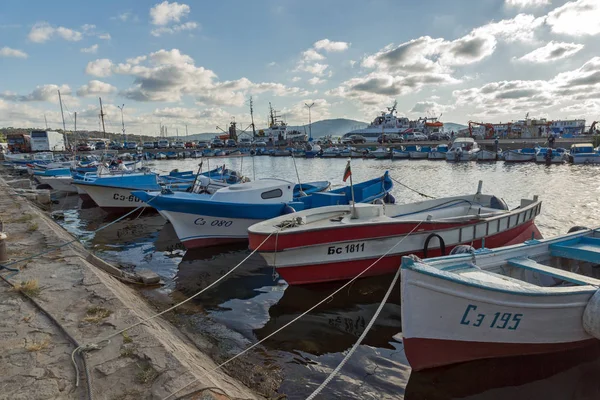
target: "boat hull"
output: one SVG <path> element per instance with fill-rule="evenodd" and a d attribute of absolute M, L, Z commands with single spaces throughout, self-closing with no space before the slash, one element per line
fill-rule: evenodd
<path fill-rule="evenodd" d="M 403 267 L 402 272 L 402 331 L 405 353 L 412 368 L 417 371 L 472 360 L 561 351 L 587 345 L 595 340 L 583 329 L 582 314 L 593 292 L 567 293 L 555 296 L 539 296 L 513 293 L 501 290 L 491 291 L 485 288 L 454 281 Z"/>
<path fill-rule="evenodd" d="M 101 186 L 87 185 L 79 183 L 75 183 L 74 186 L 83 191 L 100 207 L 106 211 L 113 212 L 120 212 L 129 210 L 140 207 L 147 208 L 147 204 L 143 202 L 131 194 L 131 191 L 140 189 L 132 189 Z"/>
<path fill-rule="evenodd" d="M 427 159 L 429 154 L 429 152 L 423 152 L 417 151 L 415 152 L 410 152 L 409 154 L 409 158 L 414 159 Z"/>
<path fill-rule="evenodd" d="M 510 150 L 505 153 L 505 159 L 504 157 L 505 162 L 527 162 L 534 161 L 535 159 L 535 154 L 529 153 L 522 153 L 515 151 Z"/>
<path fill-rule="evenodd" d="M 479 161 L 494 161 L 498 160 L 498 153 L 494 151 L 485 150 L 481 150 L 477 153 L 476 160 Z"/>
<path fill-rule="evenodd" d="M 460 162 L 471 161 L 476 160 L 478 152 L 464 151 L 462 152 L 450 151 L 446 153 L 446 160 L 452 162 Z"/>
<path fill-rule="evenodd" d="M 444 238 L 446 254 L 454 247 L 461 244 L 482 247 L 482 238 L 471 235 L 473 231 L 483 229 L 482 224 L 457 224 L 423 223 L 419 232 L 406 236 L 417 225 L 413 223 L 400 223 L 385 227 L 376 225 L 350 230 L 326 229 L 319 231 L 307 231 L 292 235 L 286 235 L 285 231 L 279 234 L 276 252 L 274 242 L 270 240 L 264 244 L 261 253 L 268 265 L 275 267 L 282 278 L 291 285 L 295 285 L 352 279 L 368 267 L 373 266 L 361 276 L 371 276 L 392 273 L 398 270 L 403 255 L 413 254 L 424 258 L 424 244 L 432 233 Z M 485 228 L 489 234 L 485 238 L 485 246 L 490 248 L 499 247 L 522 242 L 533 237 L 541 239 L 541 235 L 534 222 L 535 215 L 539 213 L 540 207 L 535 207 L 528 219 L 517 213 L 524 222 L 508 228 L 509 220 L 517 221 L 515 214 L 506 215 L 498 221 L 489 222 L 489 227 Z M 426 257 L 441 256 L 442 252 L 437 240 L 432 240 Z M 257 248 L 265 237 L 250 233 L 250 248 Z M 319 240 L 333 237 L 338 241 L 315 242 Z M 398 245 L 385 256 L 382 256 L 395 245 Z M 501 229 L 506 223 L 507 229 Z"/>
<path fill-rule="evenodd" d="M 403 151 L 393 151 L 392 154 L 392 158 L 395 159 L 408 159 L 409 157 L 409 152 Z"/>
<path fill-rule="evenodd" d="M 574 164 L 599 164 L 600 162 L 600 154 L 573 154 L 569 155 L 569 162 L 573 163 Z"/>
<path fill-rule="evenodd" d="M 196 214 L 191 214 L 165 210 L 161 210 L 160 214 L 171 222 L 178 237 L 186 249 L 190 249 L 206 247 L 225 244 L 243 242 L 248 240 L 247 228 L 261 220 L 254 219 L 221 217 L 219 216 L 208 216 Z"/>
<path fill-rule="evenodd" d="M 538 163 L 543 163 L 552 164 L 550 163 L 557 164 L 564 163 L 565 159 L 563 154 L 555 155 L 550 158 L 546 158 L 546 156 L 542 154 L 537 154 L 535 160 Z"/>
<path fill-rule="evenodd" d="M 73 178 L 69 176 L 37 176 L 37 178 L 41 183 L 50 185 L 53 190 L 61 192 L 70 193 L 77 193 L 77 188 L 72 185 Z"/>
<path fill-rule="evenodd" d="M 442 152 L 434 150 L 428 154 L 428 159 L 435 160 L 445 160 L 446 158 L 446 152 Z"/>

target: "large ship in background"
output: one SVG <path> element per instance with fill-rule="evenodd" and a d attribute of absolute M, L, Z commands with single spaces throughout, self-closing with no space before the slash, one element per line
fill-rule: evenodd
<path fill-rule="evenodd" d="M 356 129 L 345 134 L 344 137 L 348 137 L 354 135 L 359 135 L 365 138 L 369 142 L 376 142 L 381 135 L 393 134 L 402 135 L 414 132 L 420 132 L 426 134 L 437 133 L 443 131 L 443 123 L 439 121 L 437 117 L 432 117 L 420 118 L 415 121 L 411 121 L 406 117 L 398 117 L 396 114 L 397 108 L 397 101 L 391 107 L 387 107 L 387 112 L 381 112 L 381 115 L 376 117 L 366 128 Z"/>
<path fill-rule="evenodd" d="M 282 116 L 277 115 L 277 111 L 274 110 L 269 102 L 269 127 L 263 130 L 259 130 L 258 135 L 263 137 L 267 140 L 275 143 L 283 141 L 301 142 L 305 142 L 308 138 L 305 132 L 303 132 L 296 130 L 288 130 L 287 123 L 279 119 Z"/>

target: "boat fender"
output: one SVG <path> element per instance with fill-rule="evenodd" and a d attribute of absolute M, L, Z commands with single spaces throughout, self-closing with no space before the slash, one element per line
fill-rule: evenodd
<path fill-rule="evenodd" d="M 388 192 L 384 197 L 383 199 L 385 203 L 390 204 L 395 204 L 395 199 L 392 194 Z"/>
<path fill-rule="evenodd" d="M 474 253 L 475 252 L 475 248 L 471 246 L 467 245 L 457 245 L 450 251 L 449 255 L 462 254 Z"/>
<path fill-rule="evenodd" d="M 496 197 L 497 196 L 492 196 L 490 200 L 490 208 L 502 210 L 509 210 L 509 208 L 504 199 Z"/>
<path fill-rule="evenodd" d="M 577 232 L 577 231 L 588 230 L 589 228 L 582 226 L 572 226 L 568 231 L 568 233 Z"/>
<path fill-rule="evenodd" d="M 595 294 L 591 298 L 588 302 L 584 310 L 583 317 L 583 327 L 586 332 L 597 339 L 600 339 L 600 290 L 597 290 Z"/>
<path fill-rule="evenodd" d="M 293 213 L 297 212 L 296 211 L 294 208 L 288 205 L 285 205 L 284 209 L 283 207 L 282 215 L 285 215 Z"/>

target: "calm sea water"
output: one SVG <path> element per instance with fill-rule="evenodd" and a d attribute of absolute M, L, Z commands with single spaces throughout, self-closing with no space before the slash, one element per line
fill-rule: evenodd
<path fill-rule="evenodd" d="M 440 370 L 412 373 L 404 354 L 400 337 L 400 291 L 397 287 L 365 340 L 339 374 L 322 393 L 321 398 L 368 399 L 600 399 L 600 346 L 563 354 L 472 362 Z M 409 161 L 352 160 L 353 181 L 358 182 L 383 174 L 386 169 L 397 180 L 424 193 L 437 197 L 476 192 L 478 180 L 483 180 L 483 191 L 504 198 L 511 207 L 517 206 L 520 199 L 539 195 L 543 201 L 542 213 L 536 222 L 545 237 L 565 233 L 574 225 L 593 227 L 600 225 L 598 208 L 600 167 L 590 166 L 483 163 L 467 163 L 455 164 L 423 160 Z M 305 399 L 338 364 L 363 331 L 377 308 L 391 281 L 392 276 L 381 276 L 358 281 L 329 301 L 264 343 L 263 361 L 278 368 L 284 379 L 278 392 L 287 394 L 289 399 Z M 326 284 L 292 288 L 281 283 L 259 255 L 253 255 L 246 263 L 219 285 L 196 299 L 197 308 L 188 318 L 193 329 L 219 336 L 226 352 L 232 355 L 283 326 L 338 288 L 340 284 Z M 166 283 L 162 288 L 143 291 L 146 296 L 176 302 L 194 294 L 224 274 L 249 254 L 246 246 L 220 247 L 185 252 L 170 225 L 157 214 L 145 211 L 98 233 L 86 243 L 103 257 L 126 267 L 142 266 L 158 273 Z M 291 158 L 258 157 L 211 160 L 211 167 L 224 164 L 254 178 L 274 177 L 296 181 L 296 169 Z M 76 196 L 61 200 L 55 208 L 64 210 L 63 225 L 78 237 L 87 234 L 115 218 L 94 207 L 86 208 Z M 296 166 L 302 181 L 330 180 L 333 186 L 341 185 L 346 159 L 296 159 Z M 158 161 L 152 165 L 158 171 L 197 169 L 198 160 Z M 399 203 L 423 200 L 418 194 L 396 185 L 393 194 Z"/>

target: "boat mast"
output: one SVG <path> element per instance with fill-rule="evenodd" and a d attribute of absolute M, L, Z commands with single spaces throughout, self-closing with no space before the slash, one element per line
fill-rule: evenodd
<path fill-rule="evenodd" d="M 58 90 L 59 101 L 61 112 L 62 121 L 63 127 L 63 131 L 65 142 L 65 147 L 68 147 L 68 137 L 66 132 L 66 128 L 64 116 L 62 101 L 60 90 Z"/>
<path fill-rule="evenodd" d="M 251 124 L 253 132 L 253 139 L 256 137 L 255 124 L 254 125 L 253 112 L 253 100 L 251 95 L 250 97 L 250 108 L 251 120 Z"/>
<path fill-rule="evenodd" d="M 48 130 L 48 125 L 46 115 L 45 113 L 44 115 L 46 130 Z"/>
<path fill-rule="evenodd" d="M 101 97 L 99 97 L 100 107 L 100 116 L 102 124 L 103 136 L 105 139 L 106 137 L 106 133 L 105 129 L 104 118 L 105 114 L 103 112 L 103 108 L 102 104 Z"/>

